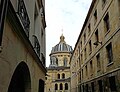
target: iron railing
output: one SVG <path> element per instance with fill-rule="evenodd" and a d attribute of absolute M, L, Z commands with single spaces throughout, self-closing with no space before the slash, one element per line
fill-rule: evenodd
<path fill-rule="evenodd" d="M 29 36 L 29 32 L 30 22 L 27 12 L 25 5 L 23 0 L 18 0 L 18 11 L 17 12 L 22 23 L 23 27 L 25 30 L 26 35 Z"/>
<path fill-rule="evenodd" d="M 38 40 L 36 36 L 34 34 L 33 37 L 33 46 L 35 51 L 40 58 L 40 45 Z"/>

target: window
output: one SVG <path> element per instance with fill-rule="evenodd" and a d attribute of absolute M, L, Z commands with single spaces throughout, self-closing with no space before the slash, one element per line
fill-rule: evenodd
<path fill-rule="evenodd" d="M 52 60 L 50 56 L 50 63 L 52 66 Z"/>
<path fill-rule="evenodd" d="M 90 71 L 92 74 L 93 70 L 93 64 L 91 59 L 90 64 Z"/>
<path fill-rule="evenodd" d="M 103 89 L 102 80 L 99 80 L 98 82 L 99 88 L 99 92 L 103 92 Z"/>
<path fill-rule="evenodd" d="M 58 79 L 60 79 L 60 74 L 58 74 Z"/>
<path fill-rule="evenodd" d="M 36 21 L 37 16 L 38 18 L 38 13 L 36 4 L 35 3 L 34 15 L 34 20 Z"/>
<path fill-rule="evenodd" d="M 67 58 L 65 57 L 63 61 L 64 62 L 64 66 L 67 66 Z"/>
<path fill-rule="evenodd" d="M 58 67 L 58 59 L 56 57 L 56 64 Z"/>
<path fill-rule="evenodd" d="M 7 15 L 6 12 L 7 14 L 8 3 L 7 5 L 8 1 L 4 0 L 0 0 L 0 47 L 2 44 L 2 39 L 3 31 L 4 27 L 5 17 Z"/>
<path fill-rule="evenodd" d="M 92 48 L 91 39 L 89 42 L 89 52 L 91 53 L 92 52 Z"/>
<path fill-rule="evenodd" d="M 81 53 L 81 61 L 83 64 L 83 55 Z"/>
<path fill-rule="evenodd" d="M 58 90 L 58 84 L 55 84 L 55 90 Z"/>
<path fill-rule="evenodd" d="M 84 92 L 84 85 L 82 85 L 82 92 Z"/>
<path fill-rule="evenodd" d="M 98 29 L 97 29 L 95 33 L 95 36 L 96 42 L 100 42 L 99 41 Z"/>
<path fill-rule="evenodd" d="M 36 50 L 37 55 L 40 56 L 40 46 L 37 36 L 33 35 L 33 36 L 34 45 L 33 43 L 34 47 L 33 45 L 35 52 Z"/>
<path fill-rule="evenodd" d="M 54 65 L 57 65 L 57 58 L 53 56 L 54 57 L 49 58 L 51 59 L 51 63 Z"/>
<path fill-rule="evenodd" d="M 91 25 L 89 23 L 88 28 L 88 35 L 90 35 L 91 31 Z"/>
<path fill-rule="evenodd" d="M 28 37 L 29 37 L 29 32 L 30 24 L 30 20 L 28 16 L 28 15 L 24 1 L 25 0 L 18 0 L 18 12 L 17 10 L 18 14 L 18 15 L 20 19 L 24 29 L 25 29 L 25 32 Z"/>
<path fill-rule="evenodd" d="M 101 68 L 100 59 L 100 55 L 99 53 L 96 57 L 97 63 L 97 70 L 99 71 Z"/>
<path fill-rule="evenodd" d="M 63 90 L 63 86 L 61 82 L 60 86 L 60 90 Z"/>
<path fill-rule="evenodd" d="M 115 91 L 116 92 L 117 91 L 115 79 L 115 76 L 111 76 L 110 78 L 109 76 L 109 80 L 111 92 Z"/>
<path fill-rule="evenodd" d="M 86 33 L 84 33 L 84 44 L 86 41 Z"/>
<path fill-rule="evenodd" d="M 63 72 L 62 76 L 63 80 L 65 78 L 65 74 Z"/>
<path fill-rule="evenodd" d="M 45 82 L 44 81 L 40 79 L 39 82 L 39 91 L 37 92 L 44 92 L 44 88 Z"/>
<path fill-rule="evenodd" d="M 112 44 L 111 43 L 106 46 L 107 53 L 108 63 L 111 63 L 113 61 L 113 57 L 112 48 Z"/>
<path fill-rule="evenodd" d="M 88 84 L 86 84 L 86 92 L 88 92 Z"/>
<path fill-rule="evenodd" d="M 88 75 L 87 66 L 88 65 L 85 66 L 86 72 L 86 77 Z"/>
<path fill-rule="evenodd" d="M 86 60 L 86 47 L 84 50 L 84 57 Z"/>
<path fill-rule="evenodd" d="M 91 86 L 92 92 L 94 92 L 94 86 L 95 86 L 93 81 L 91 84 Z"/>
<path fill-rule="evenodd" d="M 82 48 L 82 41 L 80 42 L 81 44 L 81 50 Z"/>
<path fill-rule="evenodd" d="M 68 90 L 68 83 L 65 83 L 65 90 Z"/>
<path fill-rule="evenodd" d="M 108 12 L 104 18 L 104 24 L 105 32 L 109 31 L 110 27 L 109 18 Z"/>
<path fill-rule="evenodd" d="M 83 68 L 82 70 L 82 79 L 83 77 Z"/>
<path fill-rule="evenodd" d="M 97 21 L 97 10 L 95 10 L 94 15 L 94 25 Z"/>
<path fill-rule="evenodd" d="M 118 8 L 120 12 L 120 0 L 118 0 Z M 120 15 L 119 14 L 119 16 L 120 16 Z"/>

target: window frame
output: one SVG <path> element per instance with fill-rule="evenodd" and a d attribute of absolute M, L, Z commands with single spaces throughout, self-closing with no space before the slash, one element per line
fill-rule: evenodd
<path fill-rule="evenodd" d="M 58 72 L 57 77 L 59 80 L 60 78 L 60 74 Z"/>
<path fill-rule="evenodd" d="M 104 20 L 104 29 L 106 34 L 108 34 L 106 33 L 110 31 L 110 19 L 108 11 L 107 14 L 105 16 L 103 20 Z"/>
<path fill-rule="evenodd" d="M 97 64 L 97 71 L 100 71 L 101 67 L 100 57 L 100 53 L 99 52 L 96 56 Z"/>
<path fill-rule="evenodd" d="M 91 33 L 91 24 L 89 22 L 88 29 L 88 37 Z"/>
<path fill-rule="evenodd" d="M 110 78 L 109 76 L 109 80 L 110 88 L 111 92 L 113 91 L 117 91 L 116 81 L 115 76 L 111 76 Z"/>
<path fill-rule="evenodd" d="M 58 90 L 58 84 L 55 84 L 55 90 Z"/>
<path fill-rule="evenodd" d="M 60 90 L 63 90 L 63 85 L 64 84 L 60 83 Z"/>
<path fill-rule="evenodd" d="M 97 8 L 94 12 L 94 26 L 96 24 L 97 20 L 98 16 L 97 18 L 98 13 L 97 15 Z"/>
<path fill-rule="evenodd" d="M 89 50 L 90 54 L 89 52 L 90 55 L 92 51 L 92 43 L 90 39 L 89 44 Z"/>
<path fill-rule="evenodd" d="M 68 83 L 65 83 L 65 90 L 68 90 Z"/>
<path fill-rule="evenodd" d="M 112 43 L 110 42 L 106 47 L 106 51 L 107 55 L 108 63 L 109 64 L 113 63 L 113 54 Z"/>
<path fill-rule="evenodd" d="M 99 37 L 98 28 L 95 32 L 95 38 L 96 42 L 99 42 Z"/>
<path fill-rule="evenodd" d="M 65 75 L 66 74 L 62 73 L 62 79 L 65 79 Z"/>

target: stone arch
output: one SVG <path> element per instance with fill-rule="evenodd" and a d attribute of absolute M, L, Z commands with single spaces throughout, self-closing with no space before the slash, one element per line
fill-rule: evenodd
<path fill-rule="evenodd" d="M 8 92 L 31 92 L 31 83 L 30 72 L 28 67 L 26 63 L 25 62 L 21 62 L 16 68 L 13 74 L 8 88 Z"/>

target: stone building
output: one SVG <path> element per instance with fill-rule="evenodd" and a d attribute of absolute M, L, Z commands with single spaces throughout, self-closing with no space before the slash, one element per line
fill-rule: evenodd
<path fill-rule="evenodd" d="M 92 0 L 92 4 L 91 5 L 84 23 L 77 41 L 75 47 L 70 61 L 71 67 L 71 92 L 120 92 L 120 40 L 119 42 L 120 36 L 120 0 Z"/>
<path fill-rule="evenodd" d="M 45 1 L 43 0 L 0 0 L 0 92 L 44 92 L 44 88 L 46 71 L 45 63 L 46 47 L 45 40 L 46 42 L 45 29 L 46 25 L 45 18 L 45 11 L 44 13 L 45 7 Z"/>
<path fill-rule="evenodd" d="M 48 68 L 47 69 L 47 78 L 45 84 L 45 89 L 46 91 L 44 92 L 70 92 L 70 66 L 69 62 L 70 64 L 70 60 L 71 52 L 73 51 L 71 46 L 66 43 L 64 39 L 66 38 L 62 35 L 60 37 L 60 42 L 52 48 L 50 55 L 50 64 Z"/>

